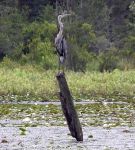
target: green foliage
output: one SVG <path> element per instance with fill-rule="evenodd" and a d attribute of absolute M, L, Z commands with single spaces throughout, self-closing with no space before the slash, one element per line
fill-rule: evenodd
<path fill-rule="evenodd" d="M 90 55 L 88 51 L 89 44 L 90 42 L 94 42 L 96 38 L 94 31 L 91 24 L 85 23 L 78 23 L 76 22 L 70 25 L 71 26 L 66 27 L 66 35 L 70 46 L 69 47 L 69 54 L 70 52 L 68 59 L 68 68 L 73 70 L 76 71 L 83 71 L 83 73 L 86 69 L 88 61 L 89 61 Z"/>
<path fill-rule="evenodd" d="M 25 62 L 26 58 L 29 62 L 35 62 L 39 64 L 46 69 L 50 69 L 54 67 L 56 67 L 56 57 L 54 54 L 54 50 L 55 52 L 53 45 L 54 40 L 53 42 L 54 35 L 56 32 L 56 25 L 51 23 L 49 23 L 46 21 L 39 23 L 38 22 L 34 22 L 24 27 L 26 28 L 23 29 L 24 41 L 25 41 L 23 46 L 23 50 L 25 54 L 26 52 L 26 56 L 23 56 L 23 61 Z"/>
<path fill-rule="evenodd" d="M 75 23 L 70 24 L 72 25 L 68 25 L 68 27 L 66 27 L 67 37 L 73 44 L 76 43 L 81 47 L 89 48 L 88 47 L 90 42 L 96 41 L 95 40 L 96 38 L 92 25 L 87 23 L 83 23 L 75 22 Z"/>
<path fill-rule="evenodd" d="M 58 6 L 54 6 L 57 4 L 53 1 L 45 0 L 47 1 L 39 0 L 28 1 L 18 0 L 5 0 L 0 3 L 0 14 L 1 18 L 0 23 L 0 55 L 4 53 L 6 55 L 10 58 L 19 62 L 23 65 L 27 63 L 37 65 L 46 69 L 52 69 L 57 68 L 57 58 L 54 54 L 55 50 L 54 45 L 54 39 L 57 31 L 56 18 L 57 20 L 56 14 L 59 14 L 59 9 L 62 10 L 66 9 L 68 13 L 71 11 L 75 12 L 74 15 L 62 20 L 64 23 L 64 34 L 66 38 L 68 44 L 69 50 L 67 60 L 67 68 L 76 71 L 98 70 L 103 71 L 111 71 L 116 68 L 123 69 L 128 69 L 135 68 L 135 8 L 135 2 L 132 0 L 131 1 L 127 0 L 123 1 L 123 0 L 114 1 L 106 0 L 87 0 L 83 1 L 81 0 L 63 1 L 59 1 Z M 117 51 L 117 55 L 114 51 L 115 48 Z M 0 56 L 0 60 L 4 57 Z"/>
<path fill-rule="evenodd" d="M 41 69 L 34 67 L 30 65 L 21 66 L 18 64 L 9 60 L 10 59 L 5 59 L 3 63 L 0 64 L 0 99 L 19 100 L 54 100 L 58 99 L 58 86 L 56 83 L 56 79 L 54 78 L 54 74 L 58 71 L 45 71 Z M 134 83 L 135 85 L 135 71 L 128 71 L 123 72 L 118 70 L 114 70 L 114 71 L 110 73 L 106 72 L 102 73 L 96 72 L 88 72 L 84 73 L 78 72 L 79 73 L 70 72 L 66 72 L 67 80 L 70 88 L 75 99 L 90 99 L 95 96 L 99 97 L 103 97 L 110 96 L 110 97 L 117 96 L 134 96 L 135 92 Z M 10 66 L 14 66 L 15 67 L 10 67 Z"/>
<path fill-rule="evenodd" d="M 89 54 L 86 50 L 87 49 L 79 48 L 78 45 L 74 44 L 74 46 L 73 44 L 71 48 L 70 46 L 70 52 L 69 52 L 70 54 L 68 59 L 69 65 L 68 63 L 68 68 L 74 71 L 80 71 L 85 72 L 86 68 L 88 62 Z"/>
<path fill-rule="evenodd" d="M 116 49 L 112 49 L 110 50 L 109 50 L 103 53 L 101 53 L 99 57 L 100 61 L 99 69 L 101 72 L 108 71 L 110 72 L 117 68 L 118 57 L 117 54 L 118 54 Z"/>
<path fill-rule="evenodd" d="M 22 34 L 22 28 L 24 27 L 24 23 L 25 23 L 23 18 L 21 14 L 20 15 L 17 9 L 4 6 L 4 8 L 5 9 L 2 9 L 0 13 L 1 13 L 0 30 L 0 47 L 5 54 L 11 57 L 15 58 L 19 56 L 21 52 L 22 42 L 23 37 Z M 3 8 L 2 6 L 1 7 Z"/>
<path fill-rule="evenodd" d="M 126 41 L 125 42 L 125 47 L 130 50 L 131 55 L 130 53 L 131 56 L 133 52 L 134 54 L 135 52 L 135 36 L 131 36 L 133 35 L 129 36 L 128 36 Z"/>
<path fill-rule="evenodd" d="M 29 0 L 19 0 L 21 10 L 22 10 L 27 6 L 29 10 L 28 15 L 29 20 L 32 21 L 39 20 L 37 21 L 44 19 L 49 19 L 49 20 L 46 21 L 49 21 L 50 19 L 51 18 L 52 18 L 52 16 L 50 18 L 46 17 L 49 16 L 49 12 L 51 16 L 52 15 L 52 10 L 52 6 L 49 5 L 54 3 L 53 2 L 52 0 L 31 0 L 33 1 Z M 44 15 L 46 16 L 43 16 Z"/>
<path fill-rule="evenodd" d="M 119 63 L 120 68 L 124 70 L 134 69 L 135 67 L 135 60 L 134 62 L 135 58 L 135 37 L 131 35 L 129 36 L 127 38 L 126 37 L 124 41 L 125 41 L 124 45 L 124 49 L 119 52 L 121 54 L 119 54 L 121 58 L 121 61 Z"/>
<path fill-rule="evenodd" d="M 107 27 L 107 23 L 109 16 L 108 17 L 109 13 L 109 10 L 107 9 L 106 2 L 105 0 L 84 0 L 86 1 L 82 1 L 82 6 L 80 2 L 80 6 L 77 10 L 77 13 L 80 19 L 80 21 L 89 23 L 93 25 L 94 29 L 96 29 L 100 34 L 103 33 L 104 29 L 105 31 Z"/>
<path fill-rule="evenodd" d="M 48 5 L 44 7 L 43 7 L 40 12 L 39 16 L 39 20 L 42 21 L 46 20 L 46 21 L 50 22 L 54 22 L 55 21 L 54 10 L 52 6 Z"/>
<path fill-rule="evenodd" d="M 99 71 L 100 60 L 98 55 L 92 52 L 91 53 L 90 51 L 89 56 L 86 68 L 87 71 Z"/>

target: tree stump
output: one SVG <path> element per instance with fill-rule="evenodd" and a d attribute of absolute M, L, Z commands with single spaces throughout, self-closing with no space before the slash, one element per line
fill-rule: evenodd
<path fill-rule="evenodd" d="M 77 141 L 83 141 L 83 134 L 81 125 L 79 120 L 78 117 L 77 113 L 75 109 L 72 96 L 68 87 L 68 86 L 64 73 L 58 73 L 56 76 L 56 77 L 58 81 L 60 90 L 59 94 L 61 103 L 62 109 L 68 125 L 69 129 L 71 133 L 72 137 L 76 138 Z"/>

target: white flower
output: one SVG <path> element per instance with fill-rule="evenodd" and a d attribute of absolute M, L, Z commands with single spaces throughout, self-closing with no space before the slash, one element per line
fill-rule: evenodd
<path fill-rule="evenodd" d="M 23 119 L 23 122 L 30 122 L 32 120 L 28 117 L 27 117 Z"/>

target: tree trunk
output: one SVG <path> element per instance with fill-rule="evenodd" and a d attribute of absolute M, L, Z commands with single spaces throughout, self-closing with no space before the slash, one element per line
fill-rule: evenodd
<path fill-rule="evenodd" d="M 73 99 L 72 97 L 66 81 L 64 73 L 58 73 L 56 77 L 58 81 L 59 84 L 60 92 L 59 94 L 62 107 L 63 112 L 67 121 L 68 126 L 71 133 L 72 137 L 76 138 L 77 141 L 83 141 L 83 134 L 81 125 L 79 120 L 78 117 L 77 113 L 74 106 Z"/>

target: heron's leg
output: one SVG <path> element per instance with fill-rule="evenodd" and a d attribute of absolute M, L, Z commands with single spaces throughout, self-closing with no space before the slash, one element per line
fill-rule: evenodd
<path fill-rule="evenodd" d="M 65 71 L 65 60 L 62 65 L 63 74 Z"/>
<path fill-rule="evenodd" d="M 65 62 L 64 60 L 63 67 L 63 72 L 65 72 Z"/>
<path fill-rule="evenodd" d="M 59 61 L 59 65 L 58 70 L 60 73 L 60 58 Z"/>
<path fill-rule="evenodd" d="M 62 63 L 62 71 L 64 74 L 64 68 Z"/>

